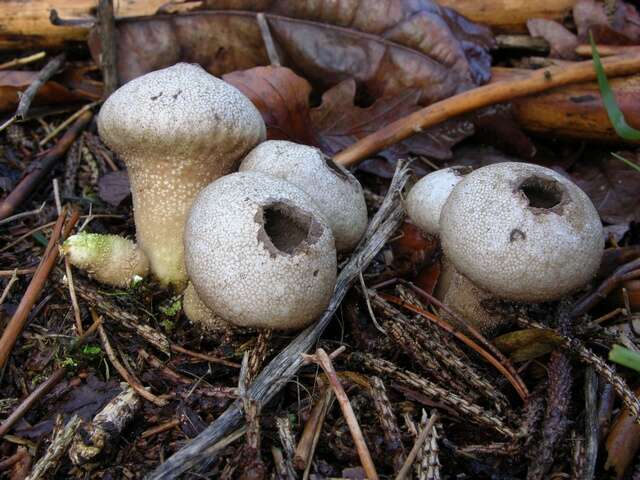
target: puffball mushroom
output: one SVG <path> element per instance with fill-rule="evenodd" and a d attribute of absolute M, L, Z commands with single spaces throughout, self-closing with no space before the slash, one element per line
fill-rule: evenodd
<path fill-rule="evenodd" d="M 199 297 L 205 305 L 225 320 L 237 326 L 289 330 L 306 326 L 322 313 L 327 306 L 335 286 L 337 263 L 334 239 L 331 228 L 311 198 L 296 186 L 281 179 L 257 172 L 239 172 L 222 177 L 201 191 L 193 203 L 185 226 L 185 260 L 190 279 Z"/>
<path fill-rule="evenodd" d="M 190 321 L 199 325 L 208 331 L 225 331 L 229 329 L 230 325 L 223 320 L 205 305 L 200 299 L 192 283 L 188 283 L 183 295 L 182 305 L 184 314 Z"/>
<path fill-rule="evenodd" d="M 332 229 L 338 251 L 350 251 L 356 246 L 367 228 L 367 211 L 362 187 L 356 178 L 345 168 L 334 163 L 332 159 L 324 154 L 317 148 L 286 141 L 270 140 L 258 145 L 245 157 L 240 166 L 239 171 L 257 171 L 283 179 L 297 186 L 311 197 L 325 216 Z"/>
<path fill-rule="evenodd" d="M 439 234 L 439 221 L 442 208 L 454 187 L 473 169 L 469 167 L 456 166 L 437 170 L 421 178 L 411 189 L 406 199 L 405 206 L 407 214 L 414 224 L 426 233 L 434 235 Z"/>
<path fill-rule="evenodd" d="M 208 73 L 198 65 L 180 63 L 171 67 L 149 73 L 126 83 L 110 96 L 101 108 L 98 123 L 99 133 L 104 142 L 125 161 L 130 179 L 138 243 L 149 258 L 152 272 L 164 284 L 172 284 L 180 288 L 187 282 L 184 263 L 183 232 L 188 210 L 198 192 L 215 179 L 233 170 L 239 161 L 248 151 L 265 138 L 266 130 L 261 115 L 248 98 L 234 87 Z"/>
<path fill-rule="evenodd" d="M 69 260 L 71 264 L 87 272 L 89 276 L 102 283 L 121 288 L 128 288 L 138 279 L 146 277 L 149 271 L 149 262 L 145 254 L 133 241 L 116 235 L 81 232 L 71 236 L 61 245 L 61 251 Z"/>
<path fill-rule="evenodd" d="M 443 251 L 456 270 L 482 289 L 501 299 L 526 302 L 539 302 L 555 300 L 582 287 L 592 279 L 599 267 L 604 245 L 603 228 L 597 212 L 587 195 L 568 179 L 550 169 L 537 165 L 513 162 L 504 162 L 483 167 L 467 175 L 452 191 L 443 208 L 440 220 L 440 232 Z"/>

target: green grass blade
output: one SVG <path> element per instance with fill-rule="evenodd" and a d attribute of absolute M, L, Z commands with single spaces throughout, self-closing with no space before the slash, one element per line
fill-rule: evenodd
<path fill-rule="evenodd" d="M 611 152 L 612 156 L 626 164 L 628 166 L 639 172 L 640 172 L 640 165 L 629 160 L 614 152 Z"/>
<path fill-rule="evenodd" d="M 614 345 L 609 354 L 609 360 L 640 372 L 640 354 L 622 346 L 618 345 Z"/>
<path fill-rule="evenodd" d="M 614 129 L 619 136 L 627 140 L 634 141 L 640 141 L 640 132 L 627 124 L 623 114 L 617 104 L 613 93 L 610 87 L 599 56 L 593 37 L 590 32 L 590 40 L 593 60 L 601 95 L 610 121 Z"/>

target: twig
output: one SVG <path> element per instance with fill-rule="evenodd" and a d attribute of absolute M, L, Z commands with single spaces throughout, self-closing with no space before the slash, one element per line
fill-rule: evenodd
<path fill-rule="evenodd" d="M 433 413 L 427 425 L 420 433 L 414 444 L 414 445 L 406 459 L 403 466 L 396 476 L 394 480 L 403 480 L 409 472 L 417 455 L 438 418 L 438 413 Z"/>
<path fill-rule="evenodd" d="M 4 368 L 11 354 L 12 349 L 23 330 L 28 319 L 28 315 L 37 300 L 49 274 L 55 263 L 58 253 L 57 248 L 53 249 L 61 235 L 63 224 L 66 214 L 65 208 L 58 218 L 48 244 L 47 250 L 43 256 L 37 270 L 25 292 L 13 316 L 4 330 L 0 340 L 0 369 Z"/>
<path fill-rule="evenodd" d="M 170 343 L 169 348 L 172 352 L 180 353 L 205 361 L 213 363 L 218 364 L 224 365 L 231 368 L 240 368 L 240 364 L 226 360 L 212 355 L 199 352 L 192 351 L 185 348 L 176 344 Z"/>
<path fill-rule="evenodd" d="M 591 480 L 594 478 L 600 437 L 599 433 L 598 416 L 598 400 L 597 396 L 598 384 L 598 380 L 595 370 L 592 366 L 588 366 L 585 371 L 585 445 L 584 466 L 582 480 Z"/>
<path fill-rule="evenodd" d="M 438 433 L 437 426 L 435 422 L 430 433 L 419 452 L 417 459 L 419 462 L 416 467 L 416 473 L 419 480 L 441 480 L 440 469 L 441 466 L 439 458 Z M 428 420 L 426 412 L 423 409 L 422 414 L 421 424 L 426 427 Z"/>
<path fill-rule="evenodd" d="M 53 478 L 58 463 L 66 452 L 81 422 L 81 418 L 77 415 L 74 415 L 53 439 L 44 456 L 34 465 L 33 469 L 29 475 L 25 480 L 36 480 L 44 478 Z"/>
<path fill-rule="evenodd" d="M 257 21 L 260 31 L 271 66 L 281 66 L 281 62 L 276 48 L 276 45 L 271 34 L 268 22 L 265 17 L 264 13 L 261 12 L 256 14 Z"/>
<path fill-rule="evenodd" d="M 104 328 L 101 325 L 98 330 L 100 335 L 101 340 L 106 353 L 111 363 L 127 383 L 142 397 L 158 406 L 162 406 L 166 405 L 166 401 L 152 394 L 143 387 L 135 376 L 128 371 L 117 358 L 112 348 Z"/>
<path fill-rule="evenodd" d="M 14 283 L 18 280 L 17 271 L 17 270 L 12 271 L 12 275 L 0 296 L 0 306 L 2 305 L 9 294 Z"/>
<path fill-rule="evenodd" d="M 156 426 L 144 431 L 141 435 L 142 439 L 148 438 L 164 432 L 175 428 L 179 426 L 181 422 L 177 419 L 173 419 Z"/>
<path fill-rule="evenodd" d="M 331 388 L 325 388 L 323 392 L 319 395 L 319 399 L 314 406 L 304 427 L 303 431 L 292 458 L 293 465 L 299 470 L 303 470 L 306 476 L 309 470 L 318 440 L 327 414 L 333 401 L 333 394 Z"/>
<path fill-rule="evenodd" d="M 66 373 L 66 368 L 63 367 L 55 371 L 47 380 L 43 382 L 26 397 L 15 409 L 10 416 L 5 419 L 0 426 L 0 438 L 4 436 L 30 409 L 34 404 L 38 401 L 49 391 L 63 379 Z M 100 318 L 92 324 L 92 325 L 83 335 L 75 340 L 68 348 L 71 353 L 88 341 L 95 333 L 101 322 Z"/>
<path fill-rule="evenodd" d="M 500 81 L 469 90 L 437 102 L 400 119 L 361 139 L 337 154 L 333 160 L 344 166 L 352 166 L 383 149 L 437 124 L 459 115 L 487 106 L 511 100 L 523 96 L 548 90 L 559 86 L 593 80 L 597 77 L 591 60 L 568 65 L 555 66 L 538 70 L 514 79 Z M 640 54 L 626 54 L 609 57 L 602 61 L 605 72 L 609 78 L 637 73 L 640 68 Z"/>
<path fill-rule="evenodd" d="M 49 61 L 39 73 L 37 77 L 22 94 L 15 114 L 0 127 L 0 132 L 17 121 L 20 121 L 25 119 L 31 104 L 38 91 L 62 66 L 65 60 L 65 54 L 60 54 Z"/>
<path fill-rule="evenodd" d="M 74 317 L 77 331 L 78 335 L 82 335 L 83 329 L 81 314 L 77 299 L 73 278 L 72 270 L 70 266 L 69 260 L 67 256 L 64 256 L 65 269 L 69 293 L 74 313 Z"/>
<path fill-rule="evenodd" d="M 18 269 L 6 270 L 0 270 L 0 277 L 12 277 L 15 275 L 26 275 L 36 273 L 34 272 L 38 269 L 34 268 L 26 268 L 22 269 L 16 268 Z M 52 222 L 51 225 L 55 224 L 55 222 Z"/>
<path fill-rule="evenodd" d="M 85 105 L 70 116 L 48 133 L 39 143 L 41 147 L 47 144 L 51 140 L 55 137 L 73 122 L 86 112 L 90 110 L 100 103 L 100 101 L 96 101 Z"/>
<path fill-rule="evenodd" d="M 92 113 L 87 111 L 83 113 L 67 131 L 54 147 L 42 154 L 38 161 L 37 166 L 24 176 L 9 195 L 0 204 L 0 219 L 5 219 L 14 213 L 14 212 L 53 168 L 57 162 L 65 153 L 92 118 Z"/>
<path fill-rule="evenodd" d="M 313 358 L 314 362 L 320 366 L 326 374 L 348 426 L 354 442 L 361 463 L 368 480 L 376 480 L 379 478 L 368 448 L 365 441 L 360 427 L 352 407 L 342 385 L 339 380 L 330 358 L 323 348 L 318 348 L 315 354 L 306 358 Z"/>
<path fill-rule="evenodd" d="M 30 216 L 36 215 L 42 212 L 47 202 L 43 202 L 39 208 L 25 212 L 19 213 L 7 218 L 0 220 L 0 226 L 5 224 L 10 223 L 16 220 Z"/>
<path fill-rule="evenodd" d="M 123 391 L 108 402 L 100 412 L 96 414 L 91 422 L 84 422 L 77 433 L 69 450 L 69 456 L 74 465 L 82 465 L 92 461 L 114 442 L 134 416 L 141 406 L 140 398 L 129 385 L 123 384 Z"/>
<path fill-rule="evenodd" d="M 28 454 L 27 448 L 23 447 L 19 447 L 16 453 L 0 462 L 0 473 L 22 460 L 23 457 Z"/>
<path fill-rule="evenodd" d="M 611 276 L 604 281 L 597 289 L 577 302 L 571 314 L 572 317 L 575 318 L 585 314 L 611 293 L 620 283 L 624 281 L 624 276 L 633 271 L 640 268 L 640 258 L 637 258 L 625 264 L 616 269 Z"/>
<path fill-rule="evenodd" d="M 0 64 L 0 70 L 4 70 L 13 68 L 17 66 L 22 66 L 42 59 L 46 56 L 46 52 L 42 51 L 25 57 L 13 59 L 13 60 Z"/>
<path fill-rule="evenodd" d="M 117 58 L 117 35 L 114 16 L 113 0 L 99 0 L 97 12 L 97 24 L 101 47 L 100 62 L 104 84 L 103 97 L 105 99 L 111 95 L 118 87 Z"/>
<path fill-rule="evenodd" d="M 393 235 L 404 218 L 404 210 L 401 203 L 400 193 L 404 188 L 410 176 L 407 162 L 399 161 L 385 200 L 372 220 L 358 248 L 338 276 L 334 293 L 326 310 L 316 322 L 301 332 L 290 344 L 271 360 L 252 384 L 247 394 L 261 401 L 265 404 L 271 399 L 291 380 L 303 363 L 302 353 L 313 347 L 330 322 L 352 284 L 361 270 L 365 268 Z M 240 425 L 242 420 L 241 403 L 236 401 L 208 427 L 188 444 L 173 455 L 149 475 L 149 480 L 172 479 L 197 465 L 210 463 L 213 457 L 207 452 L 210 447 L 224 437 L 228 431 Z"/>

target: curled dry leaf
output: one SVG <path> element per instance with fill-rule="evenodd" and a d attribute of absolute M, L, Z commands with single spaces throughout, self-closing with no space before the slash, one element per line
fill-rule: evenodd
<path fill-rule="evenodd" d="M 330 18 L 340 26 L 267 13 L 265 17 L 286 65 L 323 88 L 327 88 L 352 77 L 374 98 L 396 95 L 408 89 L 419 89 L 421 105 L 431 103 L 488 80 L 490 74 L 488 48 L 492 41 L 485 28 L 475 26 L 450 10 L 438 7 L 430 2 L 420 2 L 425 8 L 417 11 L 410 22 L 399 26 L 366 24 L 360 25 L 371 33 L 343 26 L 348 23 L 342 17 Z M 215 76 L 269 63 L 255 12 L 230 11 L 204 11 L 175 15 L 161 15 L 122 20 L 118 25 L 118 69 L 121 80 L 126 81 L 148 72 L 182 61 L 199 63 Z M 94 59 L 99 60 L 99 39 L 95 29 L 90 36 L 89 43 Z M 389 4 L 398 8 L 406 3 L 396 1 Z"/>
<path fill-rule="evenodd" d="M 525 329 L 507 333 L 498 337 L 493 340 L 494 345 L 501 351 L 510 355 L 510 359 L 515 362 L 523 362 L 533 359 L 551 352 L 560 342 L 560 338 L 553 330 L 531 329 Z"/>
<path fill-rule="evenodd" d="M 39 90 L 32 105 L 62 105 L 85 100 L 98 100 L 102 94 L 102 86 L 100 82 L 88 79 L 84 76 L 88 70 L 86 67 L 76 69 L 69 69 L 56 76 L 54 80 L 46 82 Z M 0 112 L 14 111 L 17 107 L 19 100 L 18 93 L 26 89 L 37 77 L 40 72 L 21 70 L 17 71 L 11 70 L 0 71 Z"/>
<path fill-rule="evenodd" d="M 570 173 L 576 184 L 588 194 L 596 207 L 603 221 L 609 223 L 627 223 L 633 221 L 640 221 L 640 176 L 640 172 L 634 170 L 615 158 L 607 157 L 601 159 L 585 160 L 577 163 Z M 633 158 L 627 153 L 622 154 L 628 158 Z"/>
<path fill-rule="evenodd" d="M 607 458 L 605 469 L 614 469 L 617 479 L 621 479 L 624 475 L 631 465 L 640 446 L 640 426 L 625 406 L 620 413 L 606 440 Z M 640 389 L 635 391 L 636 395 L 640 395 Z"/>
<path fill-rule="evenodd" d="M 625 45 L 634 45 L 640 38 L 640 17 L 635 7 L 621 0 L 616 0 L 605 2 L 601 2 L 594 0 L 578 0 L 573 9 L 573 16 L 581 43 L 589 42 L 589 31 L 593 34 L 595 41 L 600 44 Z"/>
<path fill-rule="evenodd" d="M 269 139 L 283 139 L 317 146 L 331 156 L 359 139 L 377 130 L 383 126 L 420 108 L 418 104 L 420 93 L 417 89 L 408 89 L 392 97 L 384 97 L 377 100 L 370 106 L 365 108 L 355 105 L 356 85 L 354 80 L 345 80 L 324 93 L 320 107 L 310 109 L 309 102 L 311 87 L 307 81 L 285 67 L 258 67 L 244 71 L 233 72 L 224 76 L 224 80 L 234 85 L 250 98 L 260 111 L 267 126 Z M 380 153 L 388 159 L 393 160 L 410 152 L 440 159 L 450 158 L 450 148 L 464 138 L 473 133 L 473 124 L 464 120 L 453 120 L 416 135 Z"/>

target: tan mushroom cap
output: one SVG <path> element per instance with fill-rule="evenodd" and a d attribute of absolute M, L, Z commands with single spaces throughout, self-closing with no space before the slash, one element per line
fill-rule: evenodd
<path fill-rule="evenodd" d="M 309 195 L 324 214 L 332 229 L 338 251 L 349 251 L 355 248 L 367 228 L 367 210 L 362 187 L 356 178 L 345 168 L 336 164 L 317 148 L 280 140 L 271 140 L 259 144 L 245 157 L 240 166 L 239 171 L 257 171 L 278 177 L 290 182 L 297 186 Z"/>
<path fill-rule="evenodd" d="M 453 189 L 442 211 L 440 225 L 442 246 L 445 254 L 459 272 L 483 289 L 502 299 L 533 302 L 553 300 L 582 287 L 592 279 L 599 266 L 604 246 L 603 228 L 597 212 L 587 195 L 568 179 L 548 168 L 524 163 L 506 162 L 486 166 L 471 173 Z"/>
<path fill-rule="evenodd" d="M 197 193 L 216 178 L 231 171 L 248 151 L 265 138 L 265 127 L 261 116 L 250 100 L 234 87 L 208 73 L 198 65 L 180 63 L 171 67 L 146 74 L 127 83 L 111 95 L 101 108 L 98 125 L 100 135 L 107 145 L 119 154 L 127 165 L 131 186 L 138 243 L 149 258 L 153 273 L 164 283 L 182 286 L 186 283 L 183 248 L 183 229 L 188 210 Z"/>
<path fill-rule="evenodd" d="M 337 260 L 333 235 L 330 227 L 309 196 L 291 183 L 259 172 L 239 172 L 222 177 L 203 190 L 194 201 L 185 228 L 185 257 L 190 279 L 199 297 L 208 307 L 225 320 L 238 326 L 286 330 L 304 327 L 318 317 L 327 306 L 335 285 Z"/>
<path fill-rule="evenodd" d="M 439 235 L 439 220 L 442 209 L 448 197 L 455 186 L 463 179 L 465 175 L 471 172 L 471 168 L 467 167 L 450 167 L 435 171 L 421 178 L 411 189 L 407 197 L 405 205 L 407 214 L 413 223 L 419 228 L 426 233 L 434 235 Z"/>

